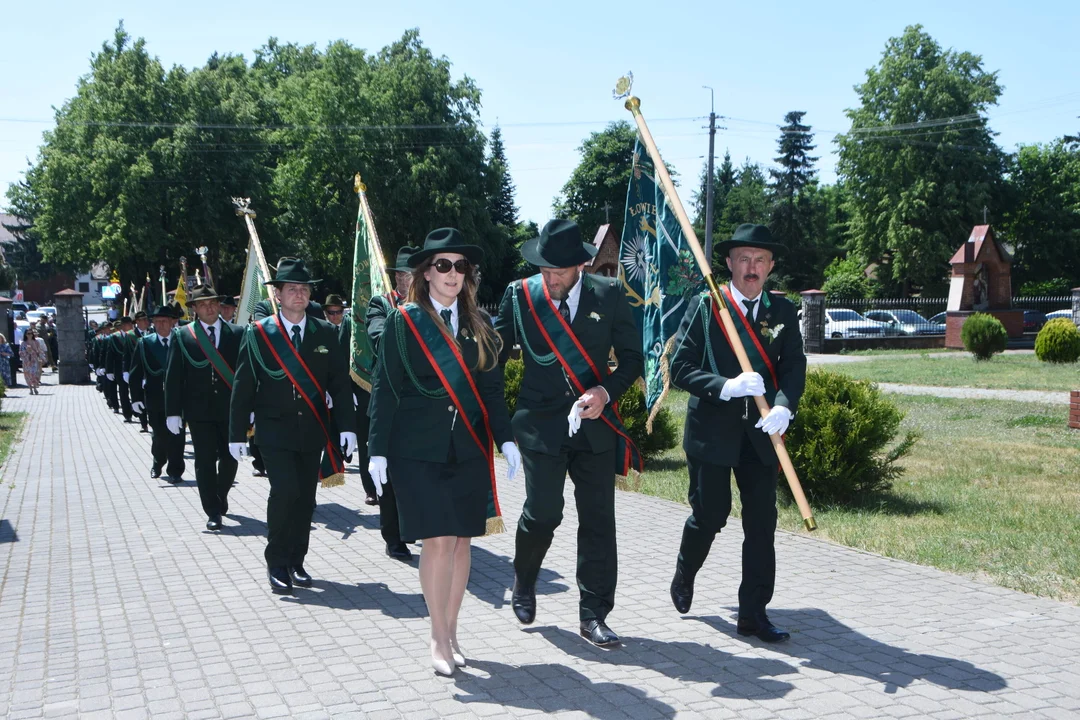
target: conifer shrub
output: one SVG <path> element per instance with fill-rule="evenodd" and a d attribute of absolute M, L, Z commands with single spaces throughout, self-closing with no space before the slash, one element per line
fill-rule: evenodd
<path fill-rule="evenodd" d="M 977 361 L 988 360 L 995 354 L 1003 352 L 1006 348 L 1008 336 L 1003 324 L 995 317 L 986 313 L 973 313 L 965 322 L 961 330 L 961 339 L 966 350 L 972 353 Z"/>
<path fill-rule="evenodd" d="M 1055 318 L 1046 323 L 1037 335 L 1035 346 L 1035 353 L 1038 359 L 1044 362 L 1057 363 L 1075 363 L 1080 357 L 1080 331 L 1069 318 Z"/>

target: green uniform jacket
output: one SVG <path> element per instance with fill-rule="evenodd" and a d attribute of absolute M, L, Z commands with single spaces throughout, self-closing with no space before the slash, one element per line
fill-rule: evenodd
<path fill-rule="evenodd" d="M 268 299 L 262 300 L 257 303 L 253 312 L 253 321 L 258 321 L 273 315 L 273 307 Z M 314 301 L 310 301 L 305 311 L 308 316 L 321 321 L 324 320 L 324 314 L 321 305 Z"/>
<path fill-rule="evenodd" d="M 139 342 L 146 334 L 135 328 L 127 334 L 131 337 L 125 341 L 121 363 L 121 371 L 130 373 L 135 353 Z"/>
<path fill-rule="evenodd" d="M 197 362 L 205 361 L 206 357 L 187 325 L 174 329 L 169 345 L 169 354 L 165 384 L 165 404 L 167 416 L 181 416 L 188 422 L 227 422 L 229 415 L 230 389 L 210 364 L 200 368 L 194 367 L 186 358 L 184 352 Z M 229 366 L 235 371 L 242 332 L 222 320 L 218 347 L 218 351 Z"/>
<path fill-rule="evenodd" d="M 712 299 L 706 293 L 690 304 L 678 330 L 670 371 L 672 384 L 690 393 L 684 431 L 683 446 L 686 454 L 716 465 L 731 467 L 739 465 L 743 431 L 747 433 L 763 464 L 775 465 L 778 460 L 768 436 L 754 425 L 761 417 L 752 398 L 735 398 L 725 401 L 719 397 L 725 381 L 742 373 L 739 364 L 721 329 L 711 315 Z M 787 298 L 772 296 L 770 308 L 759 307 L 752 328 L 778 374 L 779 390 L 774 389 L 767 373 L 763 375 L 768 405 L 784 405 L 794 413 L 805 386 L 806 361 L 796 308 Z M 763 320 L 770 327 L 785 326 L 773 340 L 761 333 Z M 703 304 L 710 317 L 707 329 L 701 318 Z M 751 344 L 745 348 L 751 359 L 758 352 Z M 713 373 L 708 351 L 710 345 L 717 372 Z M 741 322 L 732 309 L 733 321 Z"/>
<path fill-rule="evenodd" d="M 370 406 L 369 456 L 391 456 L 446 464 L 452 440 L 458 462 L 483 456 L 480 449 L 457 414 L 455 405 L 449 397 L 427 397 L 407 375 L 401 349 L 403 343 L 407 360 L 418 382 L 427 393 L 444 394 L 442 384 L 423 350 L 407 326 L 398 327 L 399 310 L 394 310 L 387 319 L 381 334 L 379 355 L 372 387 L 372 398 Z M 502 366 L 497 361 L 489 371 L 471 371 L 474 382 L 487 410 L 496 449 L 513 440 L 504 394 Z M 478 345 L 462 316 L 457 339 L 466 365 L 474 369 L 478 360 Z M 482 428 L 476 428 L 482 442 L 487 441 Z M 481 311 L 483 322 L 490 324 L 490 317 Z"/>
<path fill-rule="evenodd" d="M 252 325 L 241 331 L 248 334 L 246 342 L 255 343 L 266 369 L 260 366 L 246 348 L 240 357 L 230 408 L 230 438 L 232 442 L 245 442 L 251 412 L 255 414 L 255 441 L 259 446 L 301 452 L 315 452 L 326 446 L 326 436 L 307 402 L 297 393 L 288 377 L 272 378 L 266 371 L 279 372 L 280 367 L 257 329 Z M 339 332 L 331 323 L 308 316 L 299 354 L 322 389 L 329 392 L 333 406 L 331 410 L 332 420 L 338 432 L 355 432 L 355 417 L 346 350 L 341 346 Z M 257 322 L 263 324 L 275 322 L 272 316 Z M 336 446 L 340 438 L 332 436 L 331 440 Z"/>
<path fill-rule="evenodd" d="M 546 366 L 537 363 L 532 353 L 542 356 L 551 352 L 527 306 L 521 287 L 523 281 L 516 281 L 507 288 L 501 303 L 495 330 L 502 336 L 503 348 L 500 362 L 504 363 L 514 345 L 520 345 L 525 366 L 513 422 L 514 435 L 521 447 L 548 455 L 558 455 L 568 433 L 567 417 L 579 394 L 571 385 L 558 361 Z M 571 326 L 586 353 L 602 374 L 613 348 L 618 362 L 618 367 L 601 382 L 613 402 L 617 401 L 642 373 L 643 361 L 640 335 L 624 292 L 616 280 L 584 273 L 578 307 Z M 615 450 L 617 435 L 605 422 L 583 421 L 581 428 L 593 453 Z M 513 293 L 517 294 L 526 338 L 519 337 L 513 302 Z"/>
<path fill-rule="evenodd" d="M 384 331 L 386 320 L 397 305 L 384 295 L 376 295 L 370 298 L 368 307 L 366 311 L 365 324 L 366 330 L 373 353 L 378 356 L 379 341 Z M 395 297 L 400 298 L 395 291 Z"/>
<path fill-rule="evenodd" d="M 129 371 L 129 391 L 131 402 L 143 402 L 148 413 L 165 414 L 165 372 L 168 362 L 168 353 L 156 332 L 148 332 L 138 342 Z"/>
<path fill-rule="evenodd" d="M 131 332 L 114 332 L 108 339 L 105 345 L 104 367 L 107 373 L 114 375 L 115 381 L 120 382 L 125 368 L 124 358 L 130 351 L 137 339 Z"/>

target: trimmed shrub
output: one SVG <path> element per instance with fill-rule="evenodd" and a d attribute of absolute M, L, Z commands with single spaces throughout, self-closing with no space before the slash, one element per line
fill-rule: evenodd
<path fill-rule="evenodd" d="M 643 391 L 636 383 L 619 399 L 619 410 L 628 434 L 638 447 L 644 461 L 654 458 L 678 444 L 680 437 L 678 424 L 667 408 L 661 408 L 654 419 L 652 433 L 646 433 L 647 416 Z M 524 371 L 523 361 L 519 359 L 510 359 L 504 367 L 505 390 L 504 394 L 508 410 L 512 415 L 515 411 Z"/>
<path fill-rule="evenodd" d="M 1046 323 L 1037 335 L 1035 346 L 1035 354 L 1039 360 L 1052 363 L 1073 363 L 1080 359 L 1080 331 L 1069 318 L 1055 318 Z"/>
<path fill-rule="evenodd" d="M 874 384 L 822 369 L 814 369 L 807 373 L 806 389 L 800 401 L 798 413 L 785 439 L 788 450 L 809 500 L 821 504 L 848 504 L 864 498 L 869 494 L 885 492 L 904 470 L 896 462 L 911 450 L 919 435 L 909 431 L 899 442 L 895 442 L 904 415 Z M 786 483 L 780 481 L 780 486 L 788 493 Z"/>
<path fill-rule="evenodd" d="M 988 360 L 995 354 L 1003 352 L 1006 348 L 1008 336 L 1003 324 L 995 317 L 986 313 L 976 313 L 967 318 L 961 330 L 961 339 L 966 350 L 972 353 L 976 360 Z"/>

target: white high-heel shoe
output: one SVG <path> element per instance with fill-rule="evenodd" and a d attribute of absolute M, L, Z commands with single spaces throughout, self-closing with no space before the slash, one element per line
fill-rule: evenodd
<path fill-rule="evenodd" d="M 432 667 L 435 674 L 448 677 L 452 675 L 455 667 L 445 660 L 435 657 L 433 654 L 431 659 L 432 663 Z"/>

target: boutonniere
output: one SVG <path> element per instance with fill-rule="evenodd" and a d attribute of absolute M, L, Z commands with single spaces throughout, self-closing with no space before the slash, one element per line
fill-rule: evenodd
<path fill-rule="evenodd" d="M 597 322 L 599 322 L 602 318 L 603 317 L 596 312 L 594 311 L 590 313 L 588 317 L 593 320 Z"/>
<path fill-rule="evenodd" d="M 776 338 L 784 328 L 784 324 L 782 323 L 772 328 L 764 327 L 762 331 L 763 335 L 769 338 L 770 342 L 776 339 Z M 766 323 L 761 323 L 764 325 Z"/>
<path fill-rule="evenodd" d="M 461 329 L 460 333 L 463 338 L 468 340 L 472 340 L 472 332 L 466 327 Z"/>
<path fill-rule="evenodd" d="M 322 345 L 315 347 L 314 352 L 315 352 L 319 354 L 326 354 L 330 351 L 324 346 Z"/>

